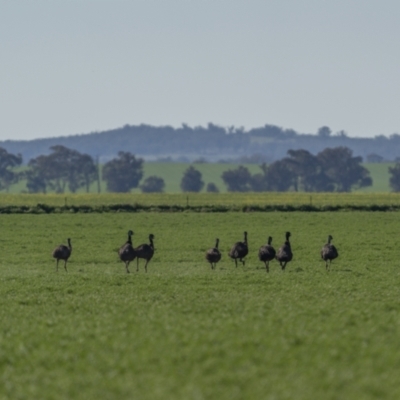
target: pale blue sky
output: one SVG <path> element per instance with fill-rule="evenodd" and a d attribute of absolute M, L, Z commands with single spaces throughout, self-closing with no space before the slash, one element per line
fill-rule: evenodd
<path fill-rule="evenodd" d="M 344 129 L 352 136 L 389 135 L 400 130 L 400 0 L 133 0 L 129 1 L 47 0 L 23 1 L 0 0 L 0 139 L 26 139 L 84 133 L 118 127 L 125 124 L 180 125 L 205 125 L 210 122 L 224 126 L 258 127 L 268 123 L 305 132 L 316 132 L 319 126 L 328 125 L 335 131 Z"/>

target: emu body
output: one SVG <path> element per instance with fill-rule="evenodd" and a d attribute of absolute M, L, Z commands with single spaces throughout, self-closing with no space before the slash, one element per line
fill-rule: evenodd
<path fill-rule="evenodd" d="M 269 262 L 273 260 L 275 258 L 276 254 L 276 253 L 275 249 L 271 246 L 272 241 L 272 237 L 270 235 L 266 244 L 260 247 L 258 255 L 260 261 L 264 262 L 265 264 L 267 274 L 269 271 Z"/>
<path fill-rule="evenodd" d="M 64 260 L 64 267 L 67 273 L 67 262 L 72 252 L 72 247 L 70 238 L 67 239 L 68 243 L 68 247 L 62 244 L 55 248 L 52 254 L 53 258 L 57 260 L 56 266 L 56 270 L 58 273 L 58 268 L 59 260 Z"/>
<path fill-rule="evenodd" d="M 289 238 L 292 234 L 290 232 L 286 232 L 286 240 L 283 245 L 279 248 L 277 254 L 276 253 L 276 258 L 279 262 L 282 269 L 283 270 L 285 270 L 286 266 L 286 264 L 292 260 L 293 256 L 290 243 Z"/>
<path fill-rule="evenodd" d="M 154 235 L 150 233 L 149 238 L 149 244 L 143 244 L 134 249 L 136 250 L 135 251 L 137 259 L 137 271 L 139 271 L 139 259 L 141 258 L 146 260 L 145 266 L 145 270 L 147 273 L 147 267 L 148 263 L 152 258 L 154 254 L 154 242 L 153 244 Z"/>
<path fill-rule="evenodd" d="M 133 233 L 130 229 L 128 232 L 128 238 L 127 242 L 123 245 L 122 245 L 118 251 L 119 256 L 120 260 L 124 262 L 125 264 L 126 272 L 130 274 L 129 267 L 129 263 L 135 259 L 136 255 L 135 250 L 134 250 L 131 237 L 132 237 Z"/>
<path fill-rule="evenodd" d="M 325 262 L 326 269 L 327 271 L 330 269 L 330 265 L 333 259 L 337 258 L 338 256 L 338 252 L 336 248 L 332 243 L 331 245 L 331 241 L 333 238 L 330 234 L 328 237 L 328 242 L 322 247 L 321 252 L 321 257 Z M 328 266 L 328 262 L 329 260 L 329 264 Z"/>
<path fill-rule="evenodd" d="M 244 257 L 248 254 L 248 251 L 247 233 L 245 230 L 244 235 L 244 241 L 242 242 L 236 242 L 232 247 L 228 254 L 231 258 L 235 260 L 235 264 L 237 268 L 237 260 L 239 259 L 240 263 L 241 261 L 244 267 L 245 263 Z"/>
<path fill-rule="evenodd" d="M 205 256 L 206 260 L 210 263 L 211 267 L 211 269 L 215 269 L 216 265 L 220 260 L 221 258 L 221 254 L 218 248 L 219 244 L 219 240 L 217 237 L 215 247 L 207 250 Z"/>

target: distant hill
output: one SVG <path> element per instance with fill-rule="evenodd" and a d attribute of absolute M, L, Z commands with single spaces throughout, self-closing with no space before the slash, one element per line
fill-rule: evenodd
<path fill-rule="evenodd" d="M 113 130 L 61 137 L 21 141 L 8 140 L 0 142 L 0 147 L 6 148 L 9 152 L 22 154 L 25 163 L 41 154 L 48 154 L 51 146 L 60 144 L 100 158 L 102 162 L 112 158 L 120 151 L 129 151 L 146 159 L 164 159 L 169 158 L 182 161 L 192 161 L 196 159 L 203 158 L 209 161 L 244 159 L 250 160 L 253 155 L 253 160 L 270 162 L 280 159 L 285 156 L 289 149 L 306 149 L 314 154 L 327 147 L 346 146 L 352 149 L 355 155 L 365 158 L 369 155 L 376 155 L 387 161 L 391 161 L 400 156 L 400 135 L 394 134 L 389 137 L 381 135 L 374 138 L 351 138 L 344 133 L 319 135 L 299 133 L 293 130 L 270 125 L 246 131 L 240 128 L 225 128 L 212 124 L 205 127 L 192 127 L 184 124 L 179 128 L 164 126 L 157 127 L 148 125 L 131 126 L 127 125 Z"/>

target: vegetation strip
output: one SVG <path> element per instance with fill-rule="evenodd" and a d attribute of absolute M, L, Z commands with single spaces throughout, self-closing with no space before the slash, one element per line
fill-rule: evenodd
<path fill-rule="evenodd" d="M 366 205 L 347 204 L 339 205 L 328 205 L 316 206 L 307 204 L 297 205 L 274 204 L 270 205 L 197 205 L 193 206 L 171 205 L 147 205 L 134 203 L 136 204 L 117 204 L 93 206 L 85 205 L 56 206 L 44 204 L 38 204 L 35 206 L 0 206 L 0 214 L 49 214 L 72 213 L 101 213 L 124 212 L 130 213 L 141 212 L 177 212 L 203 212 L 207 213 L 220 212 L 312 212 L 359 211 L 400 211 L 400 205 L 394 205 L 386 204 L 380 205 L 376 204 Z"/>

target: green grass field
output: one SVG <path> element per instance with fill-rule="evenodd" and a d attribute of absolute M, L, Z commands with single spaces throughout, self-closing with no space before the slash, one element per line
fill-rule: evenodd
<path fill-rule="evenodd" d="M 118 194 L 114 193 L 92 194 L 33 194 L 0 194 L 0 206 L 34 206 L 38 203 L 61 207 L 66 204 L 78 206 L 83 205 L 96 206 L 118 204 L 139 204 L 149 206 L 169 205 L 192 206 L 232 206 L 243 207 L 247 205 L 291 205 L 295 206 L 312 204 L 316 206 L 335 205 L 400 205 L 400 193 L 320 193 L 288 192 L 282 193 L 266 192 L 264 193 L 192 193 L 188 194 L 180 193 L 146 194 L 138 193 Z"/>
<path fill-rule="evenodd" d="M 388 170 L 389 166 L 390 167 L 395 165 L 392 163 L 380 163 L 376 164 L 365 164 L 366 168 L 370 171 L 371 177 L 373 180 L 373 185 L 369 187 L 363 188 L 358 191 L 362 192 L 370 193 L 375 192 L 390 192 L 391 190 L 389 184 L 389 180 L 390 176 Z"/>
<path fill-rule="evenodd" d="M 0 399 L 308 399 L 394 399 L 400 397 L 400 295 L 400 252 L 397 239 L 400 213 L 345 212 L 329 213 L 170 213 L 43 215 L 1 215 L 0 304 Z M 155 234 L 156 253 L 145 275 L 142 263 L 138 274 L 132 264 L 130 274 L 126 274 L 122 263 L 118 261 L 116 249 L 125 242 L 127 229 L 134 230 L 134 245 L 144 242 L 150 232 Z M 285 230 L 291 230 L 294 259 L 283 273 L 273 261 L 269 275 L 257 258 L 257 250 L 271 234 L 276 249 L 283 242 Z M 236 268 L 226 253 L 234 242 L 242 239 L 243 230 L 248 230 L 250 252 L 245 267 Z M 51 255 L 53 248 L 68 237 L 72 237 L 73 251 L 67 273 L 62 269 L 57 273 Z M 340 254 L 328 274 L 318 254 L 328 234 L 332 234 Z M 214 272 L 204 260 L 204 251 L 213 245 L 218 235 L 223 257 Z"/>
<path fill-rule="evenodd" d="M 189 166 L 189 164 L 179 163 L 154 163 L 146 162 L 144 165 L 144 174 L 143 179 L 153 175 L 157 175 L 164 179 L 165 183 L 165 193 L 181 193 L 180 182 L 184 172 Z M 202 178 L 205 183 L 203 190 L 205 193 L 207 184 L 212 182 L 216 184 L 221 193 L 226 193 L 227 189 L 221 177 L 222 173 L 230 169 L 235 169 L 239 166 L 236 164 L 228 164 L 205 163 L 201 164 L 194 164 L 195 168 L 199 170 L 202 174 Z M 373 182 L 373 186 L 357 190 L 360 192 L 372 193 L 379 192 L 390 192 L 388 167 L 393 164 L 364 164 L 370 171 Z M 9 193 L 20 193 L 26 190 L 26 181 L 22 181 L 10 187 Z M 246 166 L 252 174 L 261 173 L 260 166 L 253 164 L 247 164 Z M 93 183 L 90 190 L 93 194 L 98 192 L 97 183 Z M 101 192 L 106 192 L 106 185 L 104 181 L 101 184 Z M 141 189 L 137 188 L 132 190 L 133 193 L 140 193 Z M 85 192 L 82 188 L 79 192 Z"/>

